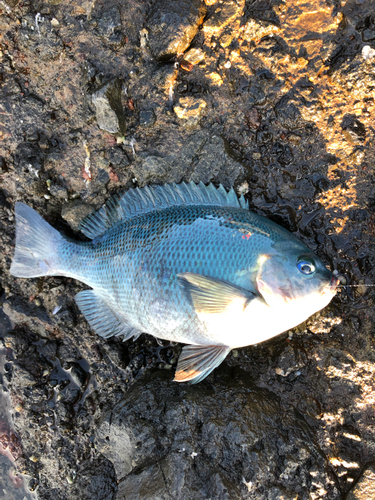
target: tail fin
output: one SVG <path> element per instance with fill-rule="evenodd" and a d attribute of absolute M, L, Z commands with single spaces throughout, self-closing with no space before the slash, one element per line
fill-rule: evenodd
<path fill-rule="evenodd" d="M 16 245 L 15 252 L 10 271 L 13 276 L 29 278 L 55 274 L 54 261 L 56 262 L 58 243 L 63 239 L 59 232 L 50 226 L 38 213 L 28 206 L 18 201 L 15 206 L 16 224 Z"/>

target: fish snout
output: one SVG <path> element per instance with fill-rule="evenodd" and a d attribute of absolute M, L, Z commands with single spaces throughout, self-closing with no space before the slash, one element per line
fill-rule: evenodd
<path fill-rule="evenodd" d="M 323 288 L 322 294 L 335 294 L 337 290 L 336 290 L 338 285 L 340 284 L 340 281 L 337 275 L 332 275 L 330 282 Z"/>

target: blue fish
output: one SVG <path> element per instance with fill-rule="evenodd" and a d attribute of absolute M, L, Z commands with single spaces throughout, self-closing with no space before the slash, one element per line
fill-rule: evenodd
<path fill-rule="evenodd" d="M 228 192 L 222 187 L 182 183 L 133 189 L 110 199 L 108 203 L 81 222 L 81 230 L 91 242 L 75 242 L 59 233 L 31 208 L 22 203 L 16 203 L 16 246 L 11 271 L 14 276 L 28 278 L 43 276 L 66 276 L 79 280 L 92 288 L 76 294 L 75 300 L 93 330 L 103 337 L 122 336 L 125 341 L 145 331 L 158 338 L 188 344 L 182 349 L 175 376 L 176 381 L 199 382 L 221 363 L 232 349 L 262 342 L 296 326 L 327 305 L 335 294 L 339 282 L 314 253 L 286 230 L 269 220 L 249 211 L 244 197 L 238 199 L 233 189 Z"/>

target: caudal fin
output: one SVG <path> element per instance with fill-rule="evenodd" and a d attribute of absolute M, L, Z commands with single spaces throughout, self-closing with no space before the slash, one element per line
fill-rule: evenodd
<path fill-rule="evenodd" d="M 54 266 L 56 260 L 58 243 L 63 239 L 59 232 L 53 228 L 34 210 L 23 203 L 17 202 L 15 205 L 16 227 L 16 243 L 15 252 L 10 271 L 13 276 L 29 278 L 55 274 L 56 270 Z"/>

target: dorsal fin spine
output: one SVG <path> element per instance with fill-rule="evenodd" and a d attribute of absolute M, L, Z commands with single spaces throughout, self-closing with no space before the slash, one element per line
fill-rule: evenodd
<path fill-rule="evenodd" d="M 183 183 L 176 185 L 175 183 L 162 186 L 138 188 L 130 190 L 121 195 L 115 195 L 95 213 L 91 214 L 82 221 L 80 225 L 81 231 L 88 237 L 92 239 L 97 238 L 103 235 L 112 227 L 119 223 L 124 221 L 151 211 L 164 209 L 172 206 L 205 205 L 223 206 L 248 209 L 248 204 L 243 196 L 238 199 L 233 187 L 228 193 L 221 184 L 218 189 L 212 184 L 205 186 L 201 181 L 198 185 L 191 181 L 189 184 Z"/>

